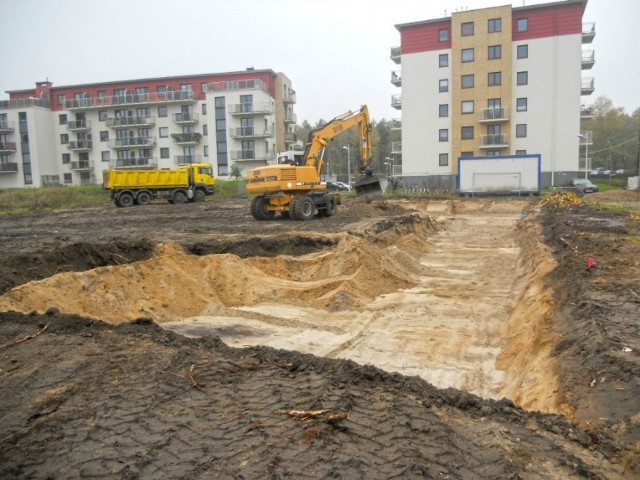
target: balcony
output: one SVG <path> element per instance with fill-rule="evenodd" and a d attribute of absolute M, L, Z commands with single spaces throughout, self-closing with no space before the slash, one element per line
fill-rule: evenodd
<path fill-rule="evenodd" d="M 390 58 L 394 63 L 399 64 L 401 63 L 401 47 L 397 46 L 398 47 L 391 47 L 390 52 Z"/>
<path fill-rule="evenodd" d="M 16 146 L 16 142 L 0 142 L 0 153 L 4 153 L 5 154 L 10 153 L 14 153 L 17 151 Z"/>
<path fill-rule="evenodd" d="M 195 154 L 193 155 L 178 155 L 174 156 L 174 160 L 176 165 L 181 165 L 197 163 L 201 163 L 201 158 L 202 158 L 200 154 Z"/>
<path fill-rule="evenodd" d="M 401 130 L 401 128 L 402 124 L 401 119 L 392 119 L 390 123 L 390 129 L 393 130 Z"/>
<path fill-rule="evenodd" d="M 500 123 L 509 121 L 509 112 L 507 108 L 503 107 L 497 108 L 490 108 L 482 109 L 479 121 L 481 123 Z"/>
<path fill-rule="evenodd" d="M 286 143 L 293 143 L 297 141 L 297 137 L 295 133 L 291 132 L 285 132 L 284 137 L 285 144 Z"/>
<path fill-rule="evenodd" d="M 93 169 L 93 162 L 88 160 L 81 160 L 79 161 L 71 161 L 70 166 L 71 170 L 76 171 L 92 171 Z"/>
<path fill-rule="evenodd" d="M 15 123 L 12 121 L 0 121 L 0 134 L 6 134 L 13 133 L 15 130 Z"/>
<path fill-rule="evenodd" d="M 58 175 L 42 175 L 41 178 L 41 185 L 44 187 L 60 186 L 61 185 L 60 178 Z"/>
<path fill-rule="evenodd" d="M 399 71 L 392 71 L 391 74 L 391 83 L 397 87 L 401 87 L 401 72 Z"/>
<path fill-rule="evenodd" d="M 242 127 L 238 128 L 229 128 L 229 135 L 233 138 L 239 139 L 246 138 L 268 138 L 274 136 L 273 129 L 269 128 Z"/>
<path fill-rule="evenodd" d="M 107 127 L 115 129 L 123 128 L 136 127 L 146 127 L 155 125 L 155 117 L 151 116 L 147 117 L 133 116 L 123 116 L 125 117 L 111 118 L 107 118 L 105 123 Z"/>
<path fill-rule="evenodd" d="M 70 141 L 67 145 L 69 150 L 77 152 L 87 152 L 92 150 L 92 140 L 80 140 L 76 141 Z"/>
<path fill-rule="evenodd" d="M 208 83 L 206 88 L 208 92 L 221 92 L 226 91 L 249 90 L 261 90 L 269 94 L 269 88 L 264 82 L 258 79 L 250 79 L 248 80 L 235 80 L 216 82 Z"/>
<path fill-rule="evenodd" d="M 508 143 L 506 139 L 506 135 L 502 134 L 488 134 L 480 137 L 480 143 L 479 148 L 484 149 L 497 149 L 508 148 Z"/>
<path fill-rule="evenodd" d="M 174 143 L 185 146 L 191 146 L 198 145 L 200 142 L 202 134 L 198 133 L 180 133 L 178 134 L 171 134 L 172 138 L 174 139 Z"/>
<path fill-rule="evenodd" d="M 65 101 L 65 109 L 71 111 L 76 111 L 96 109 L 101 109 L 125 105 L 130 106 L 156 104 L 187 103 L 196 103 L 198 100 L 198 94 L 193 91 L 181 91 L 171 92 L 135 94 L 133 93 L 117 96 L 89 97 Z"/>
<path fill-rule="evenodd" d="M 593 106 L 589 106 L 583 105 L 581 107 L 581 111 L 580 116 L 581 120 L 588 120 L 593 118 L 594 116 L 594 111 Z"/>
<path fill-rule="evenodd" d="M 111 166 L 116 169 L 156 169 L 158 165 L 157 159 L 153 157 L 142 157 L 138 158 L 119 158 L 111 161 Z"/>
<path fill-rule="evenodd" d="M 190 112 L 182 112 L 173 114 L 172 118 L 174 123 L 181 125 L 196 125 L 199 121 L 199 114 Z"/>
<path fill-rule="evenodd" d="M 592 49 L 588 51 L 582 51 L 581 69 L 584 70 L 588 70 L 592 68 L 595 62 L 595 53 Z"/>
<path fill-rule="evenodd" d="M 126 137 L 109 139 L 108 144 L 109 148 L 116 149 L 125 149 L 139 147 L 153 147 L 156 142 L 155 137 L 137 136 L 139 137 Z"/>
<path fill-rule="evenodd" d="M 236 161 L 265 161 L 263 162 L 273 161 L 274 159 L 272 154 L 265 152 L 257 152 L 254 150 L 241 150 L 237 151 L 231 151 L 231 160 Z"/>
<path fill-rule="evenodd" d="M 283 102 L 286 104 L 295 104 L 296 102 L 296 92 L 294 91 L 289 91 L 285 93 L 283 97 Z"/>
<path fill-rule="evenodd" d="M 82 186 L 97 184 L 96 183 L 95 175 L 93 173 L 85 172 L 81 174 L 79 184 Z"/>
<path fill-rule="evenodd" d="M 274 106 L 270 103 L 264 102 L 266 103 L 249 103 L 233 104 L 229 105 L 229 113 L 234 116 L 247 116 L 270 115 L 274 113 Z"/>
<path fill-rule="evenodd" d="M 44 108 L 49 108 L 49 101 L 45 99 L 29 98 L 17 98 L 19 99 L 5 100 L 0 101 L 0 109 L 21 108 L 33 107 L 36 106 Z"/>
<path fill-rule="evenodd" d="M 592 23 L 584 23 L 582 26 L 582 43 L 584 44 L 588 44 L 592 43 L 595 36 L 595 23 L 591 22 Z"/>
<path fill-rule="evenodd" d="M 76 132 L 86 132 L 91 130 L 91 122 L 84 120 L 78 120 L 72 121 L 67 122 L 66 127 L 67 131 Z"/>
<path fill-rule="evenodd" d="M 391 106 L 396 109 L 399 110 L 401 109 L 401 95 L 397 94 L 396 95 L 392 95 L 391 100 Z"/>
<path fill-rule="evenodd" d="M 295 113 L 289 112 L 285 112 L 284 119 L 284 123 L 288 125 L 289 124 L 296 124 L 297 122 L 297 116 Z"/>
<path fill-rule="evenodd" d="M 595 89 L 594 84 L 594 80 L 593 76 L 588 78 L 582 78 L 581 85 L 581 95 L 591 95 L 594 91 Z"/>
<path fill-rule="evenodd" d="M 0 174 L 7 173 L 17 173 L 18 171 L 18 163 L 10 162 L 2 162 L 4 163 L 0 163 Z"/>
<path fill-rule="evenodd" d="M 402 152 L 402 142 L 400 141 L 392 141 L 391 144 L 391 154 L 401 154 Z"/>

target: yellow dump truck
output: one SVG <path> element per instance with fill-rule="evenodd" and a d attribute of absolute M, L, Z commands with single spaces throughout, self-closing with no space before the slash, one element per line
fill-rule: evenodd
<path fill-rule="evenodd" d="M 215 190 L 215 182 L 212 165 L 203 163 L 194 163 L 171 169 L 127 170 L 109 168 L 103 172 L 103 188 L 111 190 L 111 198 L 117 207 L 128 207 L 134 205 L 148 205 L 152 199 L 166 199 L 169 203 L 178 204 L 188 202 L 202 202 L 206 196 L 214 194 Z"/>

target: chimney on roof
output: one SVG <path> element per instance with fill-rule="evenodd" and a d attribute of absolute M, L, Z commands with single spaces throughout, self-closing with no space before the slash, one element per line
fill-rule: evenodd
<path fill-rule="evenodd" d="M 49 99 L 52 86 L 52 82 L 48 81 L 48 77 L 47 80 L 40 82 L 36 82 L 36 87 L 35 94 L 36 98 L 41 99 Z"/>

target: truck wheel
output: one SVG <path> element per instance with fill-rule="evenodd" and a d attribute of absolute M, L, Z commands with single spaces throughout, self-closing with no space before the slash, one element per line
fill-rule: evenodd
<path fill-rule="evenodd" d="M 118 205 L 121 207 L 129 207 L 133 206 L 134 202 L 133 196 L 129 193 L 124 192 L 120 195 L 118 199 Z"/>
<path fill-rule="evenodd" d="M 141 192 L 136 196 L 136 201 L 138 205 L 148 205 L 151 201 L 151 195 L 147 192 Z"/>
<path fill-rule="evenodd" d="M 186 203 L 188 200 L 187 196 L 181 191 L 175 191 L 173 195 L 173 203 L 175 204 L 179 204 Z"/>
<path fill-rule="evenodd" d="M 254 197 L 251 203 L 251 213 L 254 218 L 258 220 L 270 220 L 274 218 L 276 212 L 272 212 L 265 210 L 269 200 L 262 196 L 258 196 Z"/>
<path fill-rule="evenodd" d="M 206 196 L 205 192 L 203 190 L 199 189 L 194 191 L 193 200 L 193 202 L 201 202 L 205 200 Z"/>
<path fill-rule="evenodd" d="M 312 219 L 315 213 L 315 206 L 313 200 L 308 196 L 300 196 L 294 201 L 295 219 L 304 221 Z"/>

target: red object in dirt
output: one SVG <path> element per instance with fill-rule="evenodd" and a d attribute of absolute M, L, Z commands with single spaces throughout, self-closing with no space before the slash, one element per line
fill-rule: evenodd
<path fill-rule="evenodd" d="M 592 269 L 595 265 L 592 257 L 589 257 L 587 263 L 587 269 Z"/>

